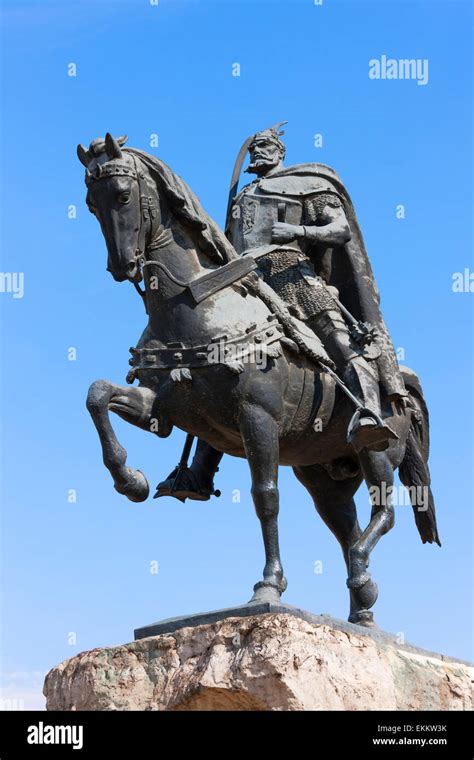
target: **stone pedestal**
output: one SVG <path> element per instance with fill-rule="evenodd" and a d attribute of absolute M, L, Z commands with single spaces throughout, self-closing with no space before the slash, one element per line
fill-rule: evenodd
<path fill-rule="evenodd" d="M 240 614 L 194 625 L 180 626 L 177 619 L 156 625 L 174 629 L 121 645 L 81 653 L 52 669 L 46 677 L 44 689 L 48 710 L 435 710 L 472 710 L 474 668 L 461 661 L 400 644 L 390 635 L 291 608 L 291 611 L 265 611 L 259 614 Z M 136 634 L 141 635 L 145 629 L 138 629 Z"/>

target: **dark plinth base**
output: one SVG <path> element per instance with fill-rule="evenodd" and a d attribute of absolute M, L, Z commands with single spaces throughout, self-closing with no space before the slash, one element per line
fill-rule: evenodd
<path fill-rule="evenodd" d="M 214 623 L 231 617 L 245 617 L 269 614 L 287 614 L 295 616 L 315 625 L 326 625 L 334 629 L 358 635 L 365 635 L 382 644 L 391 644 L 398 649 L 435 657 L 448 661 L 471 665 L 465 661 L 422 649 L 405 642 L 401 643 L 396 636 L 381 630 L 375 626 L 367 627 L 332 618 L 331 616 L 323 614 L 318 615 L 289 604 L 270 601 L 256 601 L 237 606 L 171 618 L 166 619 L 135 629 L 134 636 L 136 640 L 168 633 L 172 633 L 180 629 Z"/>
<path fill-rule="evenodd" d="M 271 613 L 275 614 L 284 613 L 295 615 L 310 622 L 322 622 L 323 618 L 293 606 L 282 603 L 265 601 L 266 602 L 250 602 L 237 606 L 213 611 L 197 613 L 163 620 L 134 630 L 135 639 L 139 639 L 173 632 L 179 629 L 212 623 L 231 617 L 245 617 Z"/>

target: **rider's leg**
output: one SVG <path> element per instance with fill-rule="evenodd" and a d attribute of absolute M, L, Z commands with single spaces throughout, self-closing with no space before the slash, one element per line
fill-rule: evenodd
<path fill-rule="evenodd" d="M 348 439 L 357 451 L 366 448 L 380 450 L 387 448 L 390 439 L 397 439 L 396 434 L 386 425 L 381 422 L 381 407 L 378 380 L 366 360 L 354 346 L 347 326 L 340 312 L 335 309 L 322 311 L 308 320 L 308 324 L 322 341 L 329 355 L 335 363 L 338 374 L 352 392 L 369 412 L 355 418 L 348 432 Z"/>
<path fill-rule="evenodd" d="M 204 489 L 212 489 L 214 476 L 218 469 L 219 464 L 223 456 L 223 452 L 218 451 L 204 441 L 199 439 L 197 445 L 190 469 L 196 475 Z"/>

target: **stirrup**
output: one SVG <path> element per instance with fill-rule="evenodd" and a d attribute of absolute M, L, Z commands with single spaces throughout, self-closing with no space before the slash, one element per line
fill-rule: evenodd
<path fill-rule="evenodd" d="M 221 494 L 220 490 L 214 489 L 214 483 L 209 490 L 201 487 L 198 479 L 194 472 L 188 467 L 180 470 L 180 466 L 178 464 L 166 479 L 158 484 L 156 492 L 153 498 L 159 498 L 163 496 L 170 496 L 175 498 L 184 503 L 187 497 L 191 500 L 205 501 L 209 500 L 212 495 L 219 497 Z"/>
<path fill-rule="evenodd" d="M 376 451 L 382 451 L 389 447 L 389 440 L 398 440 L 399 436 L 387 425 L 383 421 L 375 412 L 366 407 L 360 407 L 353 415 L 350 421 L 347 432 L 347 442 L 351 444 L 358 454 L 364 447 Z"/>

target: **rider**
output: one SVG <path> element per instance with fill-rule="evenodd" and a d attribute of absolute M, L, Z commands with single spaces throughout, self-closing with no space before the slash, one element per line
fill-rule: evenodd
<path fill-rule="evenodd" d="M 396 435 L 381 419 L 381 398 L 397 402 L 407 396 L 390 339 L 379 308 L 379 297 L 351 201 L 337 174 L 329 167 L 319 164 L 302 164 L 284 168 L 285 147 L 280 138 L 283 133 L 277 125 L 257 133 L 246 141 L 251 160 L 246 172 L 256 174 L 256 179 L 235 195 L 244 150 L 240 152 L 234 171 L 225 232 L 238 253 L 255 257 L 263 278 L 286 303 L 294 315 L 305 321 L 318 336 L 335 365 L 338 375 L 364 408 L 364 413 L 355 415 L 348 431 L 348 440 L 357 452 L 363 449 L 384 450 Z M 169 492 L 170 484 L 185 491 L 190 498 L 208 498 L 213 492 L 212 479 L 221 455 L 200 441 L 191 467 L 179 470 L 179 482 L 173 482 L 176 471 L 158 486 L 158 496 Z M 352 315 L 351 330 L 345 320 Z"/>

